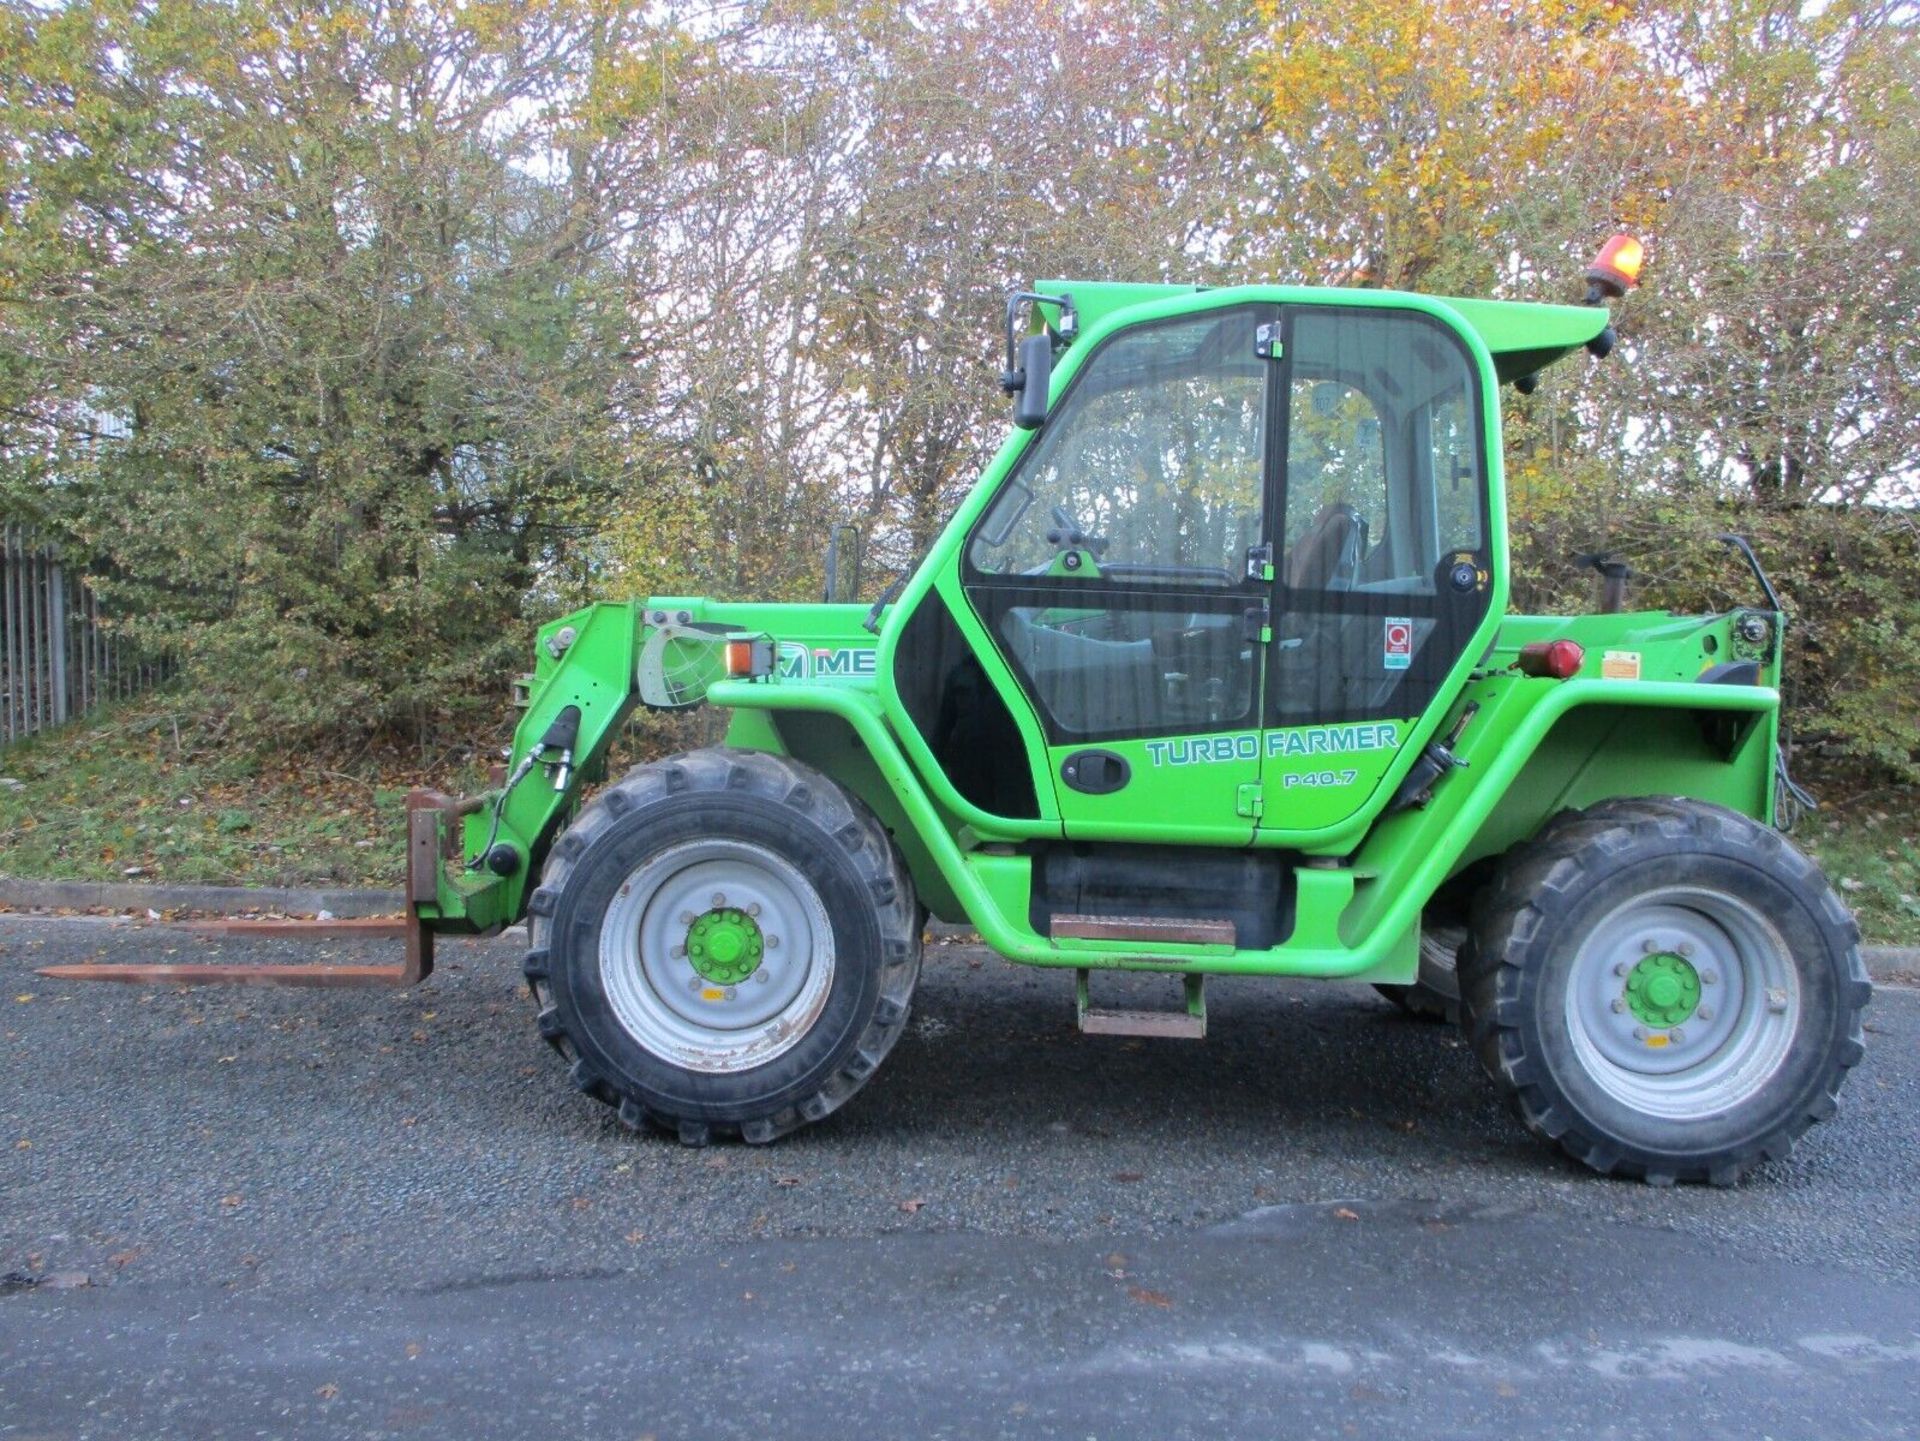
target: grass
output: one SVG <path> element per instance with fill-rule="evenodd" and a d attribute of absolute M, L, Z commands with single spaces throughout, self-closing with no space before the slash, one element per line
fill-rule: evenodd
<path fill-rule="evenodd" d="M 404 875 L 404 795 L 415 783 L 455 790 L 478 787 L 478 762 L 462 757 L 421 758 L 390 749 L 352 755 L 257 755 L 192 737 L 163 693 L 0 750 L 0 798 L 0 874 L 22 878 L 258 885 L 399 887 Z M 1834 801 L 1839 786 L 1827 784 L 1828 808 L 1804 820 L 1793 838 L 1818 859 L 1856 912 L 1868 942 L 1920 946 L 1920 794 L 1885 790 Z"/>
<path fill-rule="evenodd" d="M 1911 791 L 1883 790 L 1853 801 L 1827 801 L 1824 809 L 1805 818 L 1792 837 L 1821 864 L 1855 912 L 1865 940 L 1871 943 L 1920 946 L 1920 796 Z"/>
<path fill-rule="evenodd" d="M 196 736 L 161 693 L 0 749 L 0 873 L 17 878 L 253 885 L 320 885 L 395 888 L 404 874 L 404 796 L 413 784 L 470 780 L 386 753 L 257 755 Z"/>

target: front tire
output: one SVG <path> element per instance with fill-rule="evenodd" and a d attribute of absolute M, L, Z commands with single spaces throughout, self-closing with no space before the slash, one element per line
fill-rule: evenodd
<path fill-rule="evenodd" d="M 1482 1064 L 1531 1132 L 1596 1169 L 1662 1183 L 1694 1180 L 1731 1185 L 1764 1160 L 1782 1160 L 1808 1126 L 1833 1114 L 1844 1075 L 1863 1055 L 1861 1012 L 1871 997 L 1854 920 L 1817 867 L 1776 832 L 1734 812 L 1686 799 L 1633 797 L 1562 815 L 1512 854 L 1479 900 L 1459 961 L 1464 1026 Z"/>
<path fill-rule="evenodd" d="M 763 1143 L 836 1111 L 876 1070 L 903 1031 L 921 959 L 916 897 L 893 842 L 869 810 L 826 777 L 785 757 L 716 748 L 638 767 L 592 800 L 555 844 L 529 906 L 531 946 L 524 969 L 538 1003 L 540 1032 L 571 1062 L 571 1079 L 581 1091 L 615 1108 L 628 1125 L 666 1128 L 691 1145 L 728 1134 Z"/>

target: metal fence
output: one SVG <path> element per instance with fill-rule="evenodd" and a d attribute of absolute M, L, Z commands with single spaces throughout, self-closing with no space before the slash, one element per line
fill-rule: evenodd
<path fill-rule="evenodd" d="M 0 525 L 0 745 L 78 716 L 104 701 L 136 694 L 165 676 L 165 664 L 139 654 L 102 625 L 98 601 L 83 575 L 64 564 L 57 550 L 34 539 L 22 526 Z"/>

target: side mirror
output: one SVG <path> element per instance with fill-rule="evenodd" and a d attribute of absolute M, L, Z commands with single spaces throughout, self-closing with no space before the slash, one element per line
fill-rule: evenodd
<path fill-rule="evenodd" d="M 1020 344 L 1020 372 L 1022 380 L 1015 404 L 1014 424 L 1022 430 L 1039 429 L 1047 419 L 1050 386 L 1052 350 L 1050 337 L 1045 332 L 1027 337 Z"/>

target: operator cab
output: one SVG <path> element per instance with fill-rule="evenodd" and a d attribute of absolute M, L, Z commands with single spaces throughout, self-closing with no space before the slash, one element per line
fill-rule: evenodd
<path fill-rule="evenodd" d="M 1259 828 L 1310 833 L 1357 814 L 1470 651 L 1484 649 L 1495 612 L 1486 455 L 1493 425 L 1471 344 L 1443 310 L 1409 296 L 1388 304 L 1236 298 L 1249 292 L 1213 292 L 1188 299 L 1176 312 L 1089 334 L 1038 435 L 1014 462 L 969 529 L 959 561 L 960 590 L 1033 715 L 1066 836 L 1100 837 L 1157 792 L 1170 802 L 1169 826 L 1185 838 L 1246 844 Z"/>

